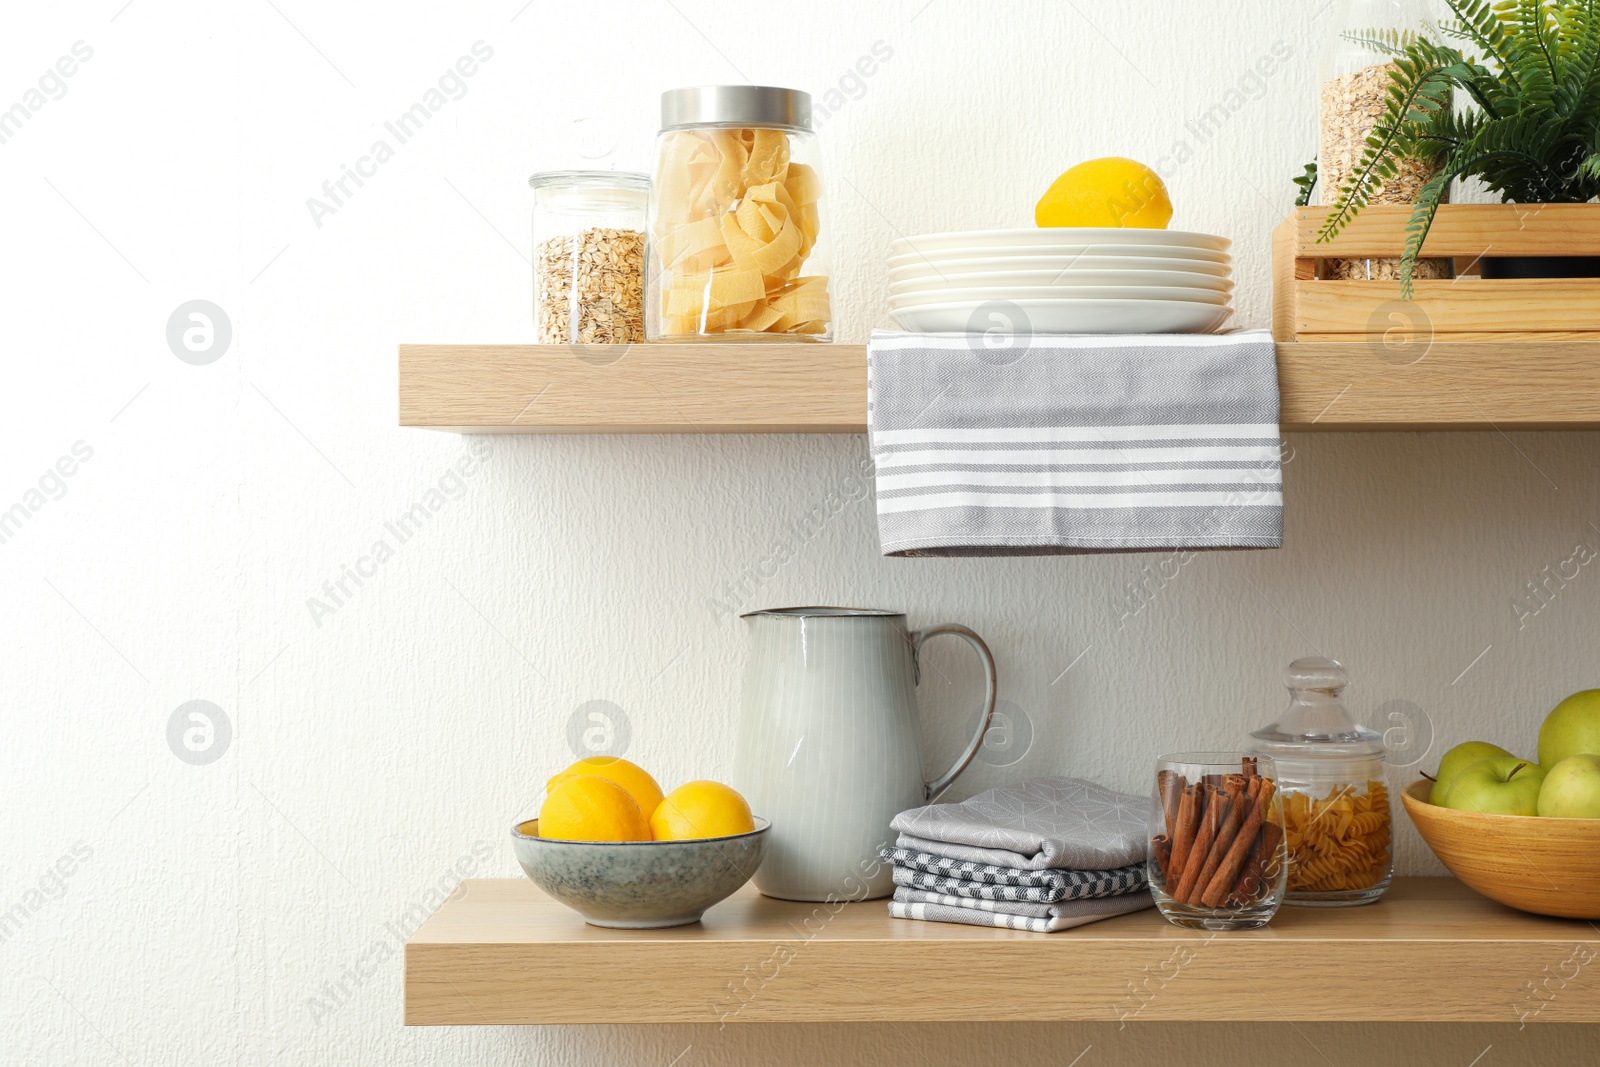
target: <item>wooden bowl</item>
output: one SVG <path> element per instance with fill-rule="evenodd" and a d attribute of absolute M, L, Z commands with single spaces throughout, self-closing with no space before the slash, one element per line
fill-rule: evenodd
<path fill-rule="evenodd" d="M 1542 915 L 1581 919 L 1600 919 L 1600 819 L 1574 819 L 1486 814 L 1445 808 L 1427 802 L 1432 783 L 1424 779 L 1411 784 L 1402 793 L 1404 807 L 1430 848 L 1458 879 L 1481 894 L 1513 908 Z"/>

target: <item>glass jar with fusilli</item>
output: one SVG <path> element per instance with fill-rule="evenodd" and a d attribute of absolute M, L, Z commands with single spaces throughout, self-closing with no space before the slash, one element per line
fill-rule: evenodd
<path fill-rule="evenodd" d="M 1392 818 L 1384 771 L 1385 749 L 1381 735 L 1356 723 L 1343 706 L 1342 694 L 1348 680 L 1340 663 L 1316 656 L 1294 661 L 1284 675 L 1291 694 L 1290 706 L 1277 722 L 1252 734 L 1259 751 L 1276 759 L 1289 865 L 1285 903 L 1316 906 L 1342 906 L 1373 902 L 1388 888 L 1393 873 Z"/>

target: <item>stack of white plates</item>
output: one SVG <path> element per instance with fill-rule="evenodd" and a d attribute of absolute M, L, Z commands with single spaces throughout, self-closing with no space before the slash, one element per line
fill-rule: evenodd
<path fill-rule="evenodd" d="M 983 332 L 1006 327 L 1036 333 L 1089 334 L 1180 332 L 1209 334 L 1232 315 L 1230 240 L 1206 234 L 1147 229 L 1035 228 L 932 234 L 894 240 L 890 260 L 890 315 L 902 329 L 917 332 Z"/>

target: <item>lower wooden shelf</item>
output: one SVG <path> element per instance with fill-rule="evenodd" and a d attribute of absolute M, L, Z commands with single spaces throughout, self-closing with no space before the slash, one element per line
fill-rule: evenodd
<path fill-rule="evenodd" d="M 1283 908 L 1270 927 L 1222 935 L 1178 929 L 1150 910 L 1051 935 L 891 919 L 882 900 L 836 906 L 768 900 L 748 886 L 691 926 L 652 932 L 593 928 L 525 880 L 468 880 L 414 934 L 405 946 L 405 1022 L 414 1025 L 949 1021 L 1265 1021 L 1600 1022 L 1600 984 L 1587 973 L 1600 955 L 1600 944 L 1592 924 L 1524 915 L 1488 901 L 1451 878 L 1401 879 L 1378 904 L 1352 909 Z"/>
<path fill-rule="evenodd" d="M 866 364 L 864 344 L 768 343 L 642 345 L 605 347 L 514 345 L 401 345 L 399 351 L 399 424 L 456 432 L 681 433 L 864 433 L 866 426 Z M 1376 342 L 1280 343 L 1277 350 L 1285 432 L 1336 430 L 1487 430 L 1600 428 L 1600 341 L 1526 343 L 1442 341 L 1389 348 Z"/>

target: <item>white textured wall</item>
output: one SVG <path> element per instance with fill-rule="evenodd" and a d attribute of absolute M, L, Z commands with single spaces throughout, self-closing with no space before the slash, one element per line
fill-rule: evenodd
<path fill-rule="evenodd" d="M 9 1063 L 725 1064 L 1066 1062 L 1222 1064 L 1250 1045 L 1304 1062 L 1464 1064 L 1552 1063 L 1595 1041 L 1577 1028 L 1089 1026 L 402 1029 L 397 925 L 458 871 L 514 876 L 505 830 L 569 756 L 563 724 L 583 701 L 612 700 L 631 718 L 631 755 L 667 782 L 728 774 L 743 636 L 712 604 L 845 477 L 865 448 L 852 437 L 457 437 L 396 428 L 396 343 L 528 340 L 528 174 L 605 152 L 622 167 L 648 162 L 658 91 L 681 84 L 748 79 L 825 92 L 881 40 L 894 54 L 824 126 L 842 339 L 883 323 L 884 245 L 897 232 L 1026 224 L 1035 195 L 1066 165 L 1100 154 L 1166 159 L 1179 224 L 1237 240 L 1240 321 L 1264 324 L 1270 298 L 1266 240 L 1313 145 L 1314 58 L 1328 6 L 1267 0 L 990 3 L 824 0 L 794 7 L 697 0 L 346 4 L 96 0 L 8 9 L 0 35 L 0 107 L 9 107 L 79 40 L 94 52 L 0 149 L 6 380 L 0 506 L 41 504 L 0 548 L 4 648 L 0 906 L 26 918 L 0 945 L 0 1058 Z M 1279 669 L 1318 650 L 1348 663 L 1357 710 L 1400 699 L 1426 709 L 1441 744 L 1479 736 L 1530 749 L 1540 715 L 1567 691 L 1593 684 L 1600 578 L 1583 569 L 1521 630 L 1511 602 L 1541 570 L 1600 540 L 1600 436 L 1487 434 L 1299 436 L 1287 475 L 1284 551 L 1197 557 L 1126 621 L 1122 591 L 1159 560 L 1138 556 L 1002 561 L 904 561 L 879 558 L 870 501 L 852 502 L 736 608 L 820 601 L 906 608 L 917 622 L 966 621 L 999 655 L 1002 695 L 1030 718 L 1036 741 L 1015 768 L 977 767 L 959 784 L 962 795 L 1025 773 L 1070 772 L 1141 790 L 1157 750 L 1233 744 L 1280 708 Z M 439 115 L 319 226 L 305 204 L 480 39 L 494 52 Z M 306 603 L 464 456 L 473 472 L 431 522 L 332 614 L 314 621 Z M 163 336 L 169 314 L 192 298 L 224 307 L 235 332 L 228 352 L 207 367 L 176 360 Z M 195 698 L 220 705 L 235 734 L 221 759 L 195 767 L 168 748 L 168 718 Z M 949 652 L 950 687 L 928 687 L 931 763 L 957 752 L 977 686 Z M 26 494 L 79 441 L 93 454 L 42 498 Z M 1401 870 L 1440 870 L 1403 825 Z M 323 989 L 354 966 L 364 980 L 333 999 Z M 1250 72 L 1275 51 L 1289 59 L 1260 84 Z M 1506 975 L 1508 1021 L 1514 1017 L 1525 975 Z M 1205 136 L 1188 123 L 1237 103 Z"/>

